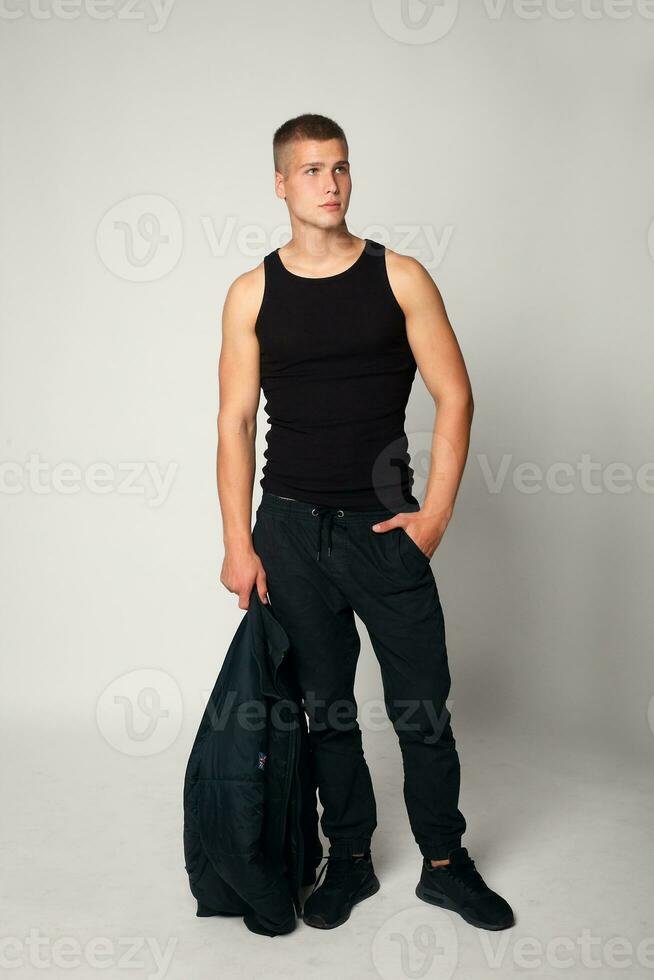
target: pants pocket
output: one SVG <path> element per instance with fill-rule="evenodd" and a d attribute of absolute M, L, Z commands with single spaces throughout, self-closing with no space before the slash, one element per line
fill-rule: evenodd
<path fill-rule="evenodd" d="M 398 546 L 401 560 L 408 568 L 417 566 L 419 569 L 424 571 L 430 564 L 430 559 L 408 533 L 403 527 L 399 527 Z"/>

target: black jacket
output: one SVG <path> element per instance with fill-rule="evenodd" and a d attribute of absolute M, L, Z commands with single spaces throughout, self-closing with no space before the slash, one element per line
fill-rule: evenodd
<path fill-rule="evenodd" d="M 271 936 L 292 931 L 301 912 L 298 886 L 312 883 L 323 853 L 318 831 L 316 792 L 306 720 L 299 691 L 288 663 L 289 638 L 267 604 L 261 602 L 255 586 L 252 591 L 249 606 L 231 642 L 197 732 L 186 768 L 183 795 L 185 864 L 191 891 L 198 903 L 197 915 L 242 915 L 249 930 Z"/>

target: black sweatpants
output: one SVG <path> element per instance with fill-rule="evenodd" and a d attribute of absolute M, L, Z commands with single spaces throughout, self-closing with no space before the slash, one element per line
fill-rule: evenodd
<path fill-rule="evenodd" d="M 458 807 L 460 767 L 446 702 L 450 687 L 443 614 L 429 559 L 402 527 L 381 533 L 371 530 L 372 525 L 397 513 L 389 510 L 361 512 L 332 508 L 264 493 L 256 514 L 252 541 L 265 569 L 271 609 L 288 634 L 291 647 L 289 655 L 309 721 L 310 744 L 322 809 L 321 828 L 330 842 L 330 854 L 358 853 L 368 848 L 377 823 L 375 799 L 370 774 L 364 758 L 354 691 L 355 672 L 361 645 L 353 613 L 365 624 L 380 665 L 386 711 L 399 739 L 404 771 L 403 792 L 412 832 L 422 854 L 435 860 L 446 858 L 450 849 L 460 846 L 466 823 Z M 406 505 L 401 512 L 419 510 L 419 505 Z"/>

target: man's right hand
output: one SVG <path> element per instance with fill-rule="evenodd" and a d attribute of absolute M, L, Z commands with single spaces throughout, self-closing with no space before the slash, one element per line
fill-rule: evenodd
<path fill-rule="evenodd" d="M 226 551 L 222 567 L 220 578 L 221 583 L 231 592 L 239 595 L 239 608 L 247 610 L 252 589 L 255 584 L 262 603 L 268 604 L 266 574 L 261 560 L 252 547 L 248 550 L 240 548 L 233 551 Z"/>

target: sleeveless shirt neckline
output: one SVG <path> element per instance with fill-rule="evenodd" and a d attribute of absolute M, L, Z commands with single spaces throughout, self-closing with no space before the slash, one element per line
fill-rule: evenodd
<path fill-rule="evenodd" d="M 352 272 L 359 265 L 367 251 L 370 240 L 366 238 L 364 240 L 364 246 L 360 254 L 351 266 L 341 272 L 329 276 L 311 277 L 303 276 L 293 273 L 286 268 L 279 254 L 280 248 L 275 249 L 273 254 L 275 255 L 278 263 L 284 273 L 293 278 L 309 282 L 316 281 L 331 281 L 342 277 Z"/>

